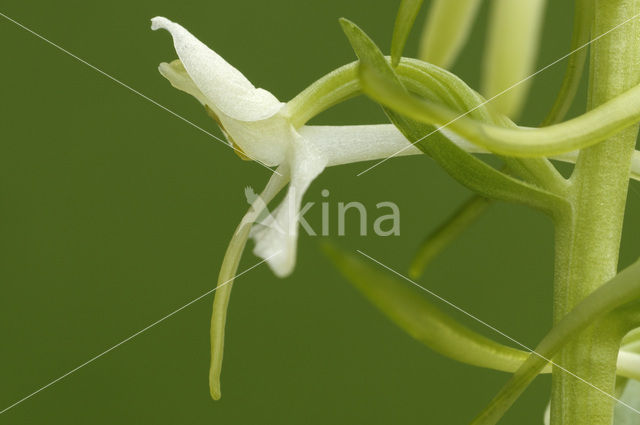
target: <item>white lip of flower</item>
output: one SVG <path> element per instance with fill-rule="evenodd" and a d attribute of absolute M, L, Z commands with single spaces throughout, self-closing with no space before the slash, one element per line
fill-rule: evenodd
<path fill-rule="evenodd" d="M 313 180 L 328 166 L 375 159 L 384 158 L 407 146 L 408 142 L 393 125 L 354 126 L 303 126 L 295 129 L 284 109 L 285 105 L 269 92 L 255 86 L 241 73 L 181 26 L 162 17 L 152 18 L 152 29 L 165 29 L 171 33 L 179 60 L 160 64 L 159 71 L 175 87 L 192 95 L 210 110 L 218 121 L 230 142 L 250 158 L 278 168 L 272 179 L 290 179 L 287 195 L 273 213 L 277 226 L 255 227 L 251 235 L 255 242 L 254 253 L 264 259 L 269 258 L 268 263 L 276 275 L 283 277 L 291 273 L 295 265 L 298 214 L 303 195 Z M 420 152 L 417 148 L 411 147 L 402 154 L 415 154 Z"/>

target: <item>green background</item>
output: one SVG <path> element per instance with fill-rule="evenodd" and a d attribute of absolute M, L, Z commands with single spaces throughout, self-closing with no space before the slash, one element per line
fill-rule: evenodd
<path fill-rule="evenodd" d="M 0 16 L 2 100 L 0 104 L 0 336 L 0 410 L 27 395 L 214 287 L 226 244 L 245 209 L 243 187 L 263 188 L 269 172 L 254 163 L 240 161 L 228 148 Z M 319 238 L 301 237 L 296 272 L 280 281 L 264 265 L 239 278 L 234 288 L 229 315 L 221 402 L 212 402 L 207 392 L 211 294 L 0 416 L 0 424 L 465 424 L 489 401 L 509 375 L 455 363 L 428 350 L 391 324 L 340 277 L 319 250 Z M 342 15 L 356 21 L 387 51 L 397 3 L 365 0 L 192 2 L 115 0 L 108 2 L 3 0 L 0 11 L 211 132 L 222 135 L 195 100 L 174 90 L 155 70 L 159 62 L 176 58 L 168 34 L 150 32 L 149 18 L 161 14 L 182 24 L 258 84 L 286 101 L 320 76 L 354 58 L 336 20 Z M 553 231 L 549 219 L 521 207 L 497 203 L 427 270 L 420 283 L 527 345 L 533 346 L 550 327 Z M 369 207 L 371 230 L 377 201 L 393 201 L 401 207 L 401 237 L 359 237 L 355 221 L 345 237 L 331 237 L 341 247 L 360 250 L 404 272 L 420 240 L 470 195 L 425 157 L 395 159 L 360 177 L 355 176 L 370 164 L 355 164 L 328 170 L 314 182 L 305 199 L 321 203 L 320 190 L 330 189 L 332 235 L 336 235 L 337 202 L 361 201 Z M 573 1 L 549 1 L 539 66 L 568 53 Z M 564 62 L 536 77 L 523 123 L 533 125 L 544 116 L 560 83 Z M 505 418 L 505 423 L 541 424 L 550 380 L 540 377 Z M 381 110 L 363 97 L 339 106 L 313 120 L 317 123 L 336 124 L 383 122 Z M 479 80 L 487 5 L 454 71 L 476 88 Z M 640 191 L 633 182 L 621 263 L 628 264 L 639 252 L 637 215 L 640 211 Z M 259 261 L 247 250 L 241 271 Z M 311 225 L 320 226 L 318 205 L 309 214 Z M 414 30 L 406 52 L 415 52 L 417 34 Z M 463 323 L 497 338 L 463 316 Z"/>

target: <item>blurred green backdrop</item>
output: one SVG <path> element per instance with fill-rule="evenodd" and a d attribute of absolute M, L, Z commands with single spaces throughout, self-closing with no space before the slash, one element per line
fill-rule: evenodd
<path fill-rule="evenodd" d="M 214 287 L 226 244 L 246 207 L 243 187 L 262 188 L 269 172 L 255 164 L 241 161 L 226 147 L 1 17 L 0 38 L 3 48 L 0 162 L 0 336 L 0 410 Z M 208 393 L 210 295 L 0 416 L 0 424 L 451 424 L 465 424 L 486 404 L 508 376 L 455 363 L 430 351 L 393 326 L 338 275 L 318 249 L 318 238 L 301 237 L 297 269 L 291 278 L 279 281 L 264 265 L 239 278 L 234 288 L 227 331 L 222 400 L 214 403 Z M 150 32 L 148 19 L 161 14 L 182 24 L 262 87 L 286 101 L 320 76 L 354 57 L 336 21 L 341 15 L 356 21 L 387 51 L 398 1 L 375 2 L 364 0 L 195 2 L 114 0 L 109 2 L 3 0 L 0 11 L 217 135 L 222 135 L 194 99 L 175 90 L 156 72 L 157 63 L 176 58 L 168 34 Z M 512 205 L 496 204 L 453 246 L 437 259 L 421 283 L 524 343 L 533 346 L 550 327 L 553 237 L 550 222 L 540 215 Z M 405 270 L 420 240 L 470 195 L 424 156 L 392 160 L 359 178 L 363 163 L 328 170 L 312 186 L 306 199 L 321 202 L 320 190 L 329 189 L 334 215 L 337 202 L 362 201 L 374 211 L 376 202 L 393 201 L 401 207 L 401 237 L 359 237 L 355 225 L 333 241 L 346 248 L 361 249 L 398 270 Z M 549 1 L 539 66 L 568 53 L 573 1 Z M 551 104 L 565 67 L 563 62 L 536 77 L 523 123 L 536 124 Z M 360 97 L 317 117 L 315 123 L 334 124 L 381 122 L 384 118 L 378 107 Z M 504 423 L 540 424 L 550 380 L 540 377 L 508 415 Z M 454 71 L 476 88 L 479 80 L 487 5 Z M 627 265 L 639 252 L 637 216 L 640 212 L 638 183 L 632 183 L 622 263 Z M 240 270 L 258 261 L 247 251 Z M 320 219 L 317 206 L 308 217 L 318 227 Z M 415 29 L 406 53 L 417 51 Z M 584 95 L 572 113 L 582 110 Z M 463 317 L 468 326 L 487 332 Z"/>

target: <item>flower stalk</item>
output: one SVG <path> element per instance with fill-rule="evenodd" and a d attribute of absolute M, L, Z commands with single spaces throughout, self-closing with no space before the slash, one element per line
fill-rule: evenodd
<path fill-rule="evenodd" d="M 634 124 L 602 142 L 581 151 L 571 181 L 570 198 L 573 208 L 571 214 L 557 222 L 556 263 L 554 298 L 554 322 L 558 322 L 591 292 L 616 275 L 631 163 L 639 127 Z M 640 40 L 637 36 L 640 26 L 637 20 L 633 20 L 592 45 L 590 69 L 589 109 L 595 108 L 637 84 L 640 79 Z M 600 321 L 586 330 L 560 353 L 557 362 L 593 385 L 611 394 L 615 388 L 615 361 L 624 331 L 609 321 Z M 594 425 L 612 425 L 614 401 L 568 374 L 556 369 L 553 373 L 551 413 L 551 425 L 575 425 L 587 423 Z M 596 36 L 640 13 L 640 0 L 600 0 L 595 3 L 593 32 Z"/>

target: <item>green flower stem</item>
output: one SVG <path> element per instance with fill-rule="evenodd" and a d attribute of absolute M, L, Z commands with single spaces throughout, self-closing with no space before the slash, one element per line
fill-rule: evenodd
<path fill-rule="evenodd" d="M 554 303 L 554 319 L 556 323 L 584 298 L 616 274 L 619 250 L 632 156 L 639 126 L 633 125 L 580 153 L 571 182 L 570 197 L 574 208 L 571 216 L 558 222 Z M 594 43 L 591 58 L 589 108 L 594 110 L 637 84 L 640 76 L 640 39 L 637 35 L 640 30 L 640 22 L 633 20 Z M 615 390 L 615 360 L 622 335 L 604 328 L 605 324 L 596 324 L 586 330 L 559 354 L 558 363 L 599 388 L 611 393 Z M 592 425 L 612 425 L 614 401 L 560 370 L 553 370 L 551 424 L 576 425 L 588 423 Z M 599 0 L 595 2 L 594 35 L 600 34 L 640 12 L 640 0 Z"/>

